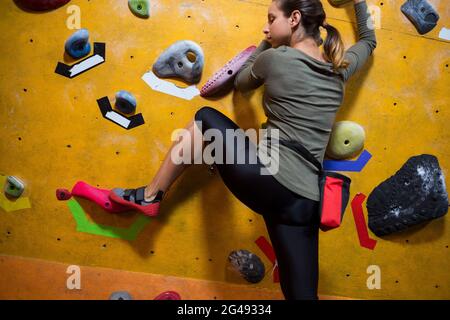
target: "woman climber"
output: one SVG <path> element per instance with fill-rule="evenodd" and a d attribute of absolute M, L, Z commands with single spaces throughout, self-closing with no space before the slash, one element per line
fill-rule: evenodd
<path fill-rule="evenodd" d="M 304 146 L 322 163 L 337 111 L 342 103 L 345 83 L 357 70 L 361 69 L 376 46 L 375 33 L 368 22 L 370 16 L 365 0 L 354 0 L 359 40 L 346 51 L 338 30 L 327 22 L 321 0 L 273 0 L 268 9 L 268 20 L 263 30 L 265 38 L 239 71 L 234 81 L 235 89 L 245 93 L 265 84 L 263 107 L 267 120 L 264 126 L 269 130 L 277 130 L 280 138 L 297 141 Z M 281 289 L 286 299 L 318 299 L 318 238 L 319 224 L 318 207 L 320 199 L 317 168 L 291 149 L 279 144 L 278 170 L 273 174 L 260 174 L 266 163 L 259 158 L 253 163 L 223 163 L 218 161 L 213 164 L 229 190 L 245 205 L 263 217 L 277 258 Z M 232 154 L 234 159 L 243 154 L 249 157 L 257 152 L 258 147 L 247 139 L 244 145 L 235 144 L 233 139 L 227 139 L 226 130 L 239 130 L 239 126 L 221 112 L 211 107 L 206 106 L 199 109 L 185 128 L 194 139 L 179 139 L 173 143 L 162 164 L 149 185 L 135 189 L 113 189 L 109 195 L 111 200 L 133 207 L 150 216 L 157 214 L 164 195 L 181 173 L 193 163 L 175 163 L 172 159 L 173 149 L 192 150 L 191 159 L 199 157 L 207 144 L 203 136 L 208 129 L 216 129 L 222 133 L 222 154 Z M 326 29 L 327 34 L 324 42 L 321 37 L 320 27 Z M 270 145 L 263 139 L 260 143 L 270 150 Z M 193 148 L 196 143 L 202 148 Z"/>

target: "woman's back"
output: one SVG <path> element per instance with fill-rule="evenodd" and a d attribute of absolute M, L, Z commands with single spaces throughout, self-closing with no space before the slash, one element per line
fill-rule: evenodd
<path fill-rule="evenodd" d="M 359 41 L 345 52 L 345 59 L 350 62 L 348 66 L 333 73 L 333 64 L 318 60 L 295 48 L 283 45 L 273 49 L 267 41 L 262 41 L 260 45 L 240 71 L 235 81 L 235 87 L 242 91 L 247 91 L 264 84 L 265 90 L 263 106 L 267 119 L 266 125 L 267 129 L 279 129 L 280 139 L 299 141 L 322 163 L 337 111 L 342 103 L 344 95 L 344 85 L 351 75 L 361 68 L 376 46 L 375 33 L 368 26 L 369 15 L 366 1 L 355 4 Z M 317 169 L 308 161 L 292 150 L 280 144 L 279 149 L 279 163 L 275 164 L 278 169 L 274 176 L 277 180 L 294 192 L 314 200 L 319 201 L 319 195 Z M 261 145 L 265 145 L 265 141 L 261 138 Z M 268 163 L 269 159 L 265 157 L 264 161 Z M 271 167 L 275 159 L 271 158 Z"/>

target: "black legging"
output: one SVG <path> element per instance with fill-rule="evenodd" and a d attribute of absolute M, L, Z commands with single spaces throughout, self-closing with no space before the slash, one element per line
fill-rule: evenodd
<path fill-rule="evenodd" d="M 205 106 L 198 110 L 195 115 L 195 121 L 201 121 L 202 133 L 213 128 L 221 131 L 223 139 L 223 164 L 214 163 L 227 187 L 241 202 L 254 211 L 263 216 L 277 259 L 281 288 L 286 299 L 318 299 L 317 293 L 318 277 L 318 206 L 319 202 L 301 196 L 289 190 L 280 183 L 271 175 L 261 175 L 261 170 L 264 166 L 257 157 L 255 164 L 249 163 L 249 156 L 252 152 L 257 153 L 257 146 L 246 137 L 245 147 L 226 139 L 226 129 L 240 129 L 238 125 L 222 113 L 213 108 Z M 234 155 L 234 162 L 227 165 L 225 155 L 231 151 Z M 238 154 L 246 154 L 245 164 L 236 162 Z"/>

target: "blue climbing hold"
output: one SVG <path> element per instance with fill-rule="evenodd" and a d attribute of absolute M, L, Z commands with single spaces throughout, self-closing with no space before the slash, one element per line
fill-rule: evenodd
<path fill-rule="evenodd" d="M 110 295 L 109 300 L 133 300 L 131 294 L 126 291 L 116 291 L 118 292 L 114 292 Z"/>
<path fill-rule="evenodd" d="M 65 49 L 68 54 L 73 58 L 78 59 L 88 55 L 90 53 L 91 47 L 89 40 L 89 33 L 87 29 L 81 29 L 72 34 L 68 39 L 65 44 Z"/>
<path fill-rule="evenodd" d="M 135 112 L 137 104 L 136 98 L 129 92 L 127 91 L 122 90 L 116 93 L 116 99 L 115 106 L 119 111 L 124 113 L 127 114 L 131 114 Z"/>

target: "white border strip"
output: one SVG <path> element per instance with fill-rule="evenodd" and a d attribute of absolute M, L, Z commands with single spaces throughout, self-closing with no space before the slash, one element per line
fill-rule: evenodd
<path fill-rule="evenodd" d="M 201 93 L 194 84 L 186 88 L 181 88 L 170 82 L 160 79 L 151 71 L 144 74 L 142 78 L 153 90 L 157 91 L 184 99 L 190 100 Z"/>

